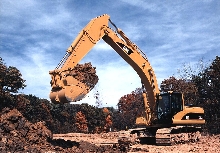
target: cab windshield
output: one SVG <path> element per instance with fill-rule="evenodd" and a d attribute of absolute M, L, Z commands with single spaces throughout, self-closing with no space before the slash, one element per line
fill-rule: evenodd
<path fill-rule="evenodd" d="M 159 121 L 160 119 L 164 119 L 163 120 L 167 119 L 171 120 L 174 115 L 180 111 L 183 110 L 182 95 L 179 93 L 164 93 L 159 95 L 158 94 L 157 101 L 157 112 Z"/>

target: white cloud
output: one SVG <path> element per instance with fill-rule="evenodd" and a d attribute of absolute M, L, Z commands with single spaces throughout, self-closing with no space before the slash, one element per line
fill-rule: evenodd
<path fill-rule="evenodd" d="M 103 41 L 99 41 L 94 47 L 94 50 L 99 51 L 111 51 L 112 49 L 110 46 Z"/>
<path fill-rule="evenodd" d="M 149 1 L 139 0 L 134 0 L 136 1 L 130 0 L 120 0 L 133 6 L 134 6 L 142 8 L 142 9 L 152 11 L 152 12 L 159 11 L 159 8 L 156 3 L 153 3 Z"/>
<path fill-rule="evenodd" d="M 81 102 L 86 102 L 90 101 L 94 106 L 96 99 L 92 96 L 98 91 L 100 95 L 100 96 L 103 101 L 103 105 L 106 106 L 116 106 L 118 102 L 118 101 L 122 96 L 130 93 L 136 89 L 136 88 L 141 87 L 141 81 L 138 75 L 133 69 L 132 67 L 127 64 L 123 64 L 125 63 L 121 61 L 117 61 L 119 62 L 107 63 L 102 65 L 98 65 L 96 68 L 97 74 L 99 77 L 99 81 L 96 88 L 88 95 L 90 96 L 85 99 Z"/>
<path fill-rule="evenodd" d="M 8 0 L 6 1 L 4 0 L 0 2 L 1 8 L 1 15 L 9 17 L 19 16 L 22 10 L 26 10 L 31 7 L 33 7 L 37 5 L 38 4 L 34 2 L 36 1 L 30 0 L 23 0 L 22 2 L 20 1 Z"/>
<path fill-rule="evenodd" d="M 22 92 L 34 94 L 42 98 L 47 98 L 50 90 L 50 78 L 49 71 L 55 68 L 64 55 L 66 50 L 80 31 L 92 18 L 105 13 L 109 14 L 113 22 L 123 30 L 127 36 L 145 52 L 155 72 L 159 83 L 164 79 L 176 73 L 176 69 L 181 68 L 183 62 L 184 63 L 199 61 L 203 57 L 210 61 L 217 55 L 219 55 L 220 45 L 220 19 L 218 6 L 218 2 L 214 1 L 169 1 L 165 2 L 157 1 L 145 1 L 141 0 L 135 1 L 127 1 L 123 0 L 113 4 L 105 1 L 93 2 L 81 3 L 81 1 L 45 1 L 41 0 L 37 1 L 29 0 L 18 1 L 6 0 L 1 0 L 0 3 L 0 42 L 0 55 L 8 65 L 15 66 L 20 70 L 27 81 L 27 88 Z M 99 91 L 104 102 L 108 104 L 113 103 L 114 107 L 116 101 L 122 96 L 129 93 L 140 86 L 140 79 L 134 70 L 118 55 L 104 41 L 100 41 L 86 57 L 81 62 L 92 62 L 93 66 L 96 66 L 100 80 L 95 90 L 90 93 L 89 101 L 95 101 L 92 99 L 94 92 Z"/>

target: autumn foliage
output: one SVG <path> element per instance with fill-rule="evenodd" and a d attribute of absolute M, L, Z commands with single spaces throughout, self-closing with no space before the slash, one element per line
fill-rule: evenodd
<path fill-rule="evenodd" d="M 40 121 L 44 121 L 46 126 L 54 133 L 86 132 L 90 133 L 101 132 L 108 132 L 110 129 L 115 130 L 123 130 L 127 128 L 134 128 L 136 117 L 140 115 L 144 110 L 142 94 L 142 89 L 138 88 L 130 93 L 121 97 L 118 103 L 118 109 L 111 107 L 100 108 L 86 104 L 51 104 L 48 100 L 39 98 L 33 95 L 14 94 L 25 87 L 25 82 L 19 70 L 14 67 L 6 66 L 0 57 L 0 111 L 5 108 L 14 109 L 19 110 L 26 119 L 33 123 L 36 123 Z M 183 92 L 186 104 L 192 104 L 204 107 L 206 120 L 206 128 L 209 133 L 220 133 L 220 66 L 220 57 L 217 56 L 215 60 L 208 66 L 197 74 L 192 74 L 190 78 L 177 78 L 173 76 L 164 80 L 161 84 L 161 90 L 164 91 L 170 90 Z M 99 92 L 95 95 L 100 103 L 103 101 L 99 98 Z"/>
<path fill-rule="evenodd" d="M 88 132 L 87 120 L 86 119 L 85 115 L 80 111 L 76 113 L 75 118 L 75 125 L 77 129 L 78 132 L 83 132 L 84 133 Z"/>
<path fill-rule="evenodd" d="M 143 92 L 141 88 L 137 88 L 134 92 L 133 90 L 130 94 L 125 95 L 122 97 L 120 99 L 118 103 L 118 109 L 119 113 L 118 115 L 120 120 L 117 121 L 120 122 L 121 122 L 121 126 L 117 128 L 123 129 L 136 127 L 135 126 L 136 117 L 143 113 L 144 110 L 142 92 Z"/>
<path fill-rule="evenodd" d="M 216 56 L 216 57 L 210 65 L 205 67 L 199 70 L 201 71 L 197 74 L 193 74 L 187 72 L 187 69 L 184 70 L 186 74 L 191 74 L 190 76 L 188 75 L 187 78 L 182 77 L 181 79 L 176 79 L 175 77 L 171 77 L 168 79 L 166 79 L 162 82 L 161 87 L 162 91 L 171 90 L 181 92 L 184 94 L 186 104 L 191 104 L 203 107 L 205 111 L 206 127 L 208 132 L 213 133 L 220 133 L 220 79 L 220 57 Z M 191 71 L 191 69 L 188 70 Z"/>
<path fill-rule="evenodd" d="M 196 104 L 198 99 L 198 89 L 195 83 L 191 80 L 187 80 L 182 78 L 180 79 L 178 79 L 173 76 L 163 81 L 162 82 L 160 87 L 162 92 L 173 91 L 182 93 L 184 96 L 184 100 L 186 105 L 191 104 Z"/>
<path fill-rule="evenodd" d="M 104 107 L 103 110 L 103 112 L 105 116 L 105 120 L 104 129 L 106 132 L 110 131 L 110 128 L 112 128 L 112 123 L 113 125 L 112 118 L 112 114 L 113 116 L 112 112 L 109 111 L 108 108 Z"/>

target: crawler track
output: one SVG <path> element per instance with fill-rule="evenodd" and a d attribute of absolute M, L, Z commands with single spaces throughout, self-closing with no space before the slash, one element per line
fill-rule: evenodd
<path fill-rule="evenodd" d="M 170 128 L 166 128 L 158 129 L 156 135 L 156 144 L 159 145 L 172 145 L 182 143 L 187 143 L 199 141 L 199 140 L 201 136 L 201 128 L 191 127 L 174 127 Z"/>

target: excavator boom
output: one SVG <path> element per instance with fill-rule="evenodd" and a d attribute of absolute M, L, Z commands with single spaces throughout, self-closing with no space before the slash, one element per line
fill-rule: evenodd
<path fill-rule="evenodd" d="M 145 107 L 152 110 L 155 105 L 155 101 L 156 93 L 159 93 L 156 77 L 153 70 L 144 53 L 125 35 L 123 31 L 119 29 L 113 24 L 108 15 L 104 14 L 91 20 L 80 32 L 69 48 L 68 48 L 64 57 L 58 65 L 55 70 L 49 72 L 51 76 L 51 85 L 52 89 L 50 95 L 51 101 L 54 103 L 64 103 L 68 102 L 81 100 L 90 90 L 88 86 L 73 77 L 69 75 L 71 70 L 76 66 L 79 62 L 94 46 L 101 38 L 109 45 L 129 64 L 130 64 L 140 77 L 141 81 L 147 91 L 144 93 L 148 95 L 144 97 L 148 97 L 145 102 Z M 116 29 L 116 31 L 112 30 L 109 26 L 110 22 Z"/>
<path fill-rule="evenodd" d="M 142 116 L 137 117 L 136 124 L 139 125 L 149 126 L 156 123 L 157 124 L 162 124 L 166 123 L 179 125 L 180 124 L 203 124 L 206 122 L 203 118 L 204 111 L 203 108 L 195 107 L 190 108 L 184 106 L 184 101 L 181 94 L 172 93 L 166 94 L 160 94 L 155 74 L 145 54 L 125 35 L 123 31 L 116 27 L 116 26 L 110 19 L 108 15 L 104 14 L 91 20 L 80 32 L 76 38 L 67 50 L 65 55 L 56 68 L 56 69 L 49 72 L 51 76 L 51 87 L 50 98 L 53 103 L 65 103 L 78 101 L 84 98 L 86 94 L 90 92 L 90 91 L 94 86 L 79 80 L 75 76 L 76 74 L 72 72 L 82 58 L 93 48 L 100 39 L 102 39 L 116 51 L 137 73 L 141 79 L 141 82 L 144 89 L 143 95 L 144 107 L 144 111 Z M 115 27 L 115 31 L 110 28 L 109 23 Z"/>
<path fill-rule="evenodd" d="M 185 132 L 186 135 L 191 137 L 187 140 L 195 140 L 195 132 L 198 133 L 198 128 L 189 128 L 188 125 L 200 125 L 205 124 L 204 115 L 204 109 L 200 107 L 192 107 L 184 105 L 184 99 L 182 94 L 174 92 L 163 93 L 159 93 L 159 90 L 155 74 L 145 54 L 125 35 L 123 31 L 116 27 L 116 26 L 110 19 L 108 15 L 104 14 L 91 20 L 80 32 L 69 48 L 67 49 L 66 54 L 55 69 L 49 72 L 51 76 L 51 87 L 50 98 L 53 103 L 63 103 L 74 102 L 83 99 L 86 95 L 95 86 L 80 80 L 76 76 L 75 71 L 74 71 L 80 61 L 94 46 L 101 38 L 116 51 L 137 73 L 141 79 L 142 86 L 145 90 L 143 92 L 144 112 L 141 112 L 141 116 L 138 116 L 136 120 L 136 125 L 140 126 L 144 126 L 144 128 L 134 129 L 131 133 L 136 133 L 139 139 L 153 136 L 156 137 L 156 144 L 170 144 L 177 140 L 174 138 L 180 137 L 179 133 Z M 110 28 L 109 23 L 111 23 L 116 30 L 115 31 Z M 180 125 L 186 127 L 175 127 Z M 183 136 L 184 140 L 187 137 Z M 192 134 L 188 134 L 189 131 Z"/>

